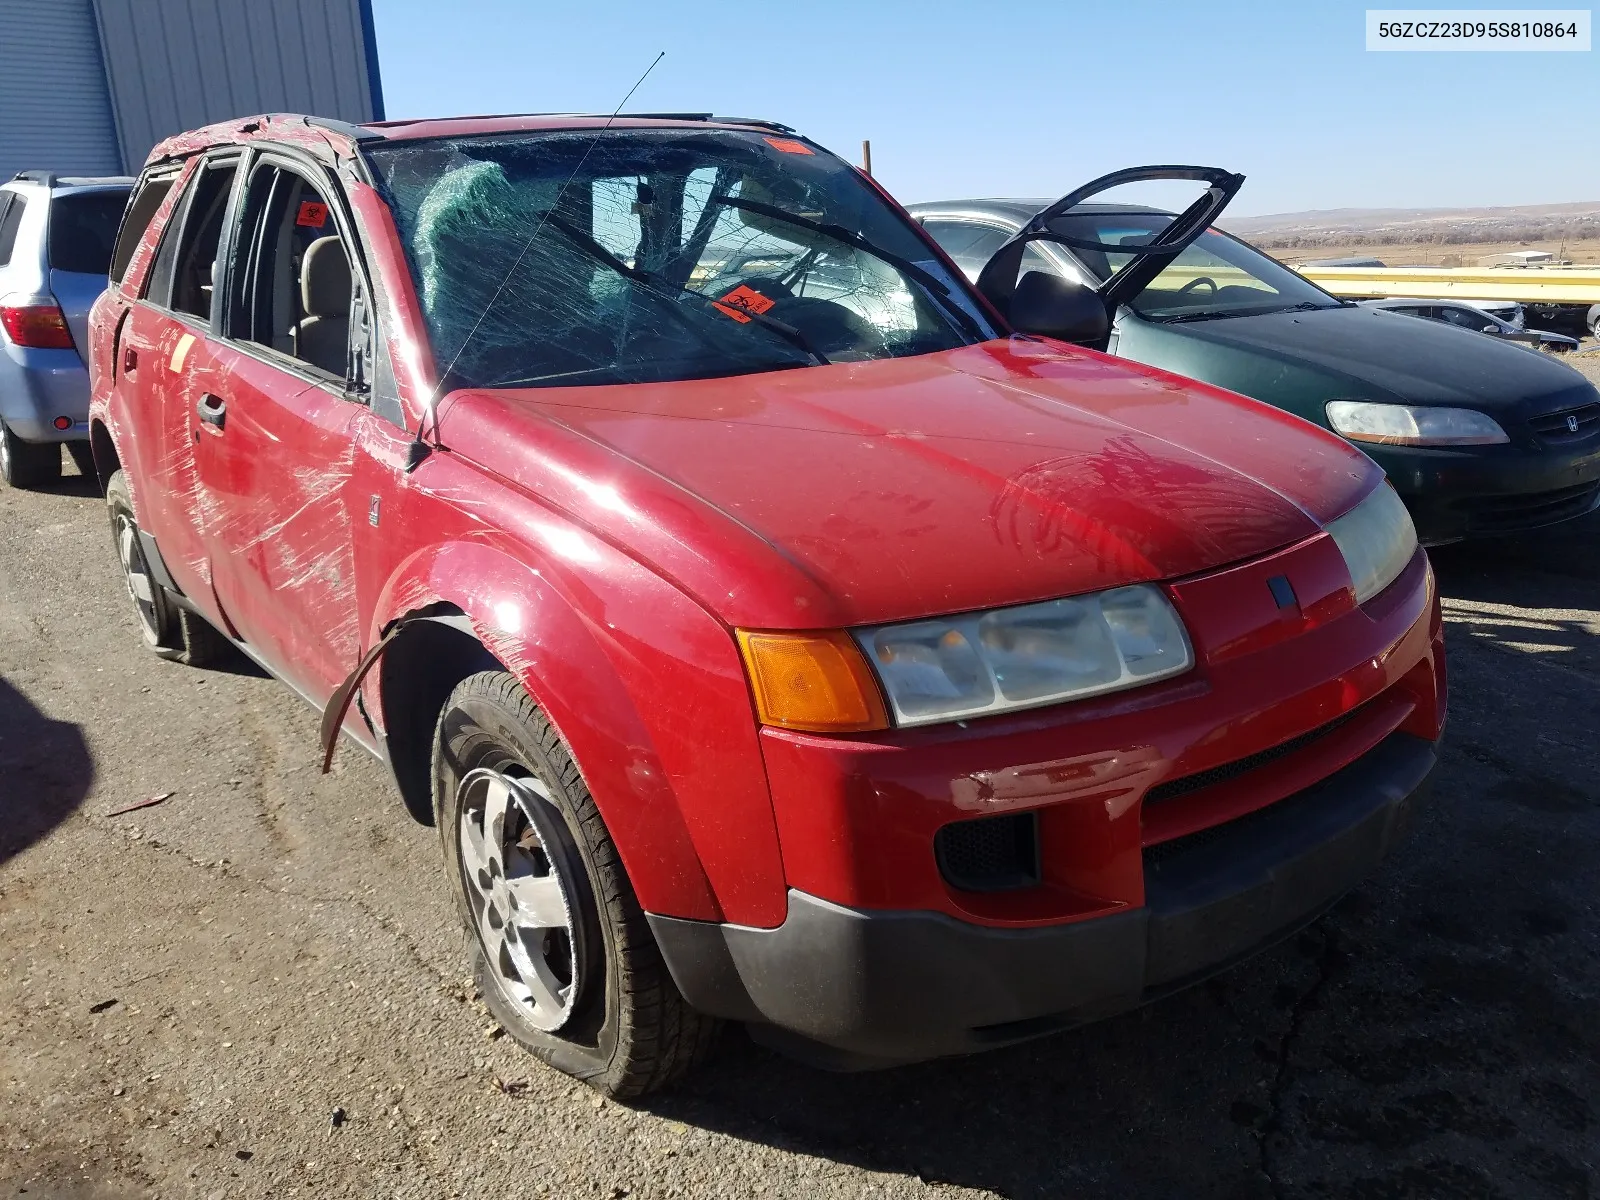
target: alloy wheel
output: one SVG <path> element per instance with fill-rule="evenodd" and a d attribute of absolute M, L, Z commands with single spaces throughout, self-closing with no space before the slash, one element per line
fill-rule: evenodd
<path fill-rule="evenodd" d="M 0 478 L 9 482 L 12 476 L 11 442 L 11 436 L 4 426 L 0 424 Z"/>
<path fill-rule="evenodd" d="M 476 934 L 491 973 L 506 996 L 535 1028 L 549 1032 L 565 1026 L 579 1001 L 584 968 L 581 938 L 576 935 L 571 883 L 564 876 L 554 823 L 562 821 L 548 788 L 538 778 L 512 776 L 480 768 L 463 777 L 460 787 L 458 834 L 463 883 Z"/>
<path fill-rule="evenodd" d="M 123 570 L 128 594 L 134 603 L 144 639 L 152 646 L 159 645 L 161 638 L 161 625 L 154 584 L 140 545 L 135 524 L 125 512 L 117 512 L 114 517 L 116 543 Z"/>

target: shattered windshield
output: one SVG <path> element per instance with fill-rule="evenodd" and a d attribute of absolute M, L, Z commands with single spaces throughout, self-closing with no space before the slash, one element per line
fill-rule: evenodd
<path fill-rule="evenodd" d="M 451 387 L 559 386 L 660 381 L 730 375 L 934 352 L 994 336 L 961 280 L 952 277 L 908 224 L 842 161 L 804 142 L 740 130 L 633 130 L 496 135 L 397 143 L 368 149 L 369 160 L 398 223 L 436 358 Z"/>
<path fill-rule="evenodd" d="M 1293 307 L 1337 307 L 1340 303 L 1294 272 L 1239 241 L 1214 229 L 1206 230 L 1171 261 L 1129 304 L 1141 316 L 1155 320 L 1194 319 L 1277 311 Z M 1071 237 L 1110 246 L 1146 244 L 1172 221 L 1170 214 L 1147 212 L 1072 212 L 1051 221 L 1051 230 Z M 1074 245 L 1070 252 L 1104 282 L 1133 256 L 1110 250 L 1089 250 Z"/>

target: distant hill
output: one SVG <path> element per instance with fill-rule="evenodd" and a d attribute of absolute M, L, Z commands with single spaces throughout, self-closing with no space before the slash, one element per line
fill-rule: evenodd
<path fill-rule="evenodd" d="M 1449 245 L 1591 239 L 1600 236 L 1600 201 L 1556 204 L 1474 208 L 1338 209 L 1224 219 L 1218 223 L 1231 232 L 1267 247 L 1282 248 L 1363 246 L 1407 243 Z"/>

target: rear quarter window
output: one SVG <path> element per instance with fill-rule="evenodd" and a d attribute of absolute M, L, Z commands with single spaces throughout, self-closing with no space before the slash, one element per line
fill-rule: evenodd
<path fill-rule="evenodd" d="M 144 180 L 139 186 L 132 201 L 127 207 L 110 261 L 108 273 L 111 283 L 121 283 L 133 255 L 155 215 L 178 179 L 177 172 L 164 176 Z"/>
<path fill-rule="evenodd" d="M 49 266 L 55 270 L 88 274 L 107 274 L 128 193 L 117 190 L 65 194 L 54 198 L 50 210 L 48 245 Z"/>

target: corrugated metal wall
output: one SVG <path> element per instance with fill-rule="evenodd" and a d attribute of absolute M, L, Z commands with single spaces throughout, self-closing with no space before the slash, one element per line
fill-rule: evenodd
<path fill-rule="evenodd" d="M 70 174 L 119 174 L 122 166 L 100 53 L 91 0 L 0 0 L 0 180 L 9 179 L 21 169 L 47 169 Z"/>
<path fill-rule="evenodd" d="M 370 0 L 94 0 L 122 159 L 136 172 L 155 143 L 172 134 L 217 121 L 265 112 L 301 112 L 357 122 L 381 119 L 381 97 L 371 33 Z"/>

